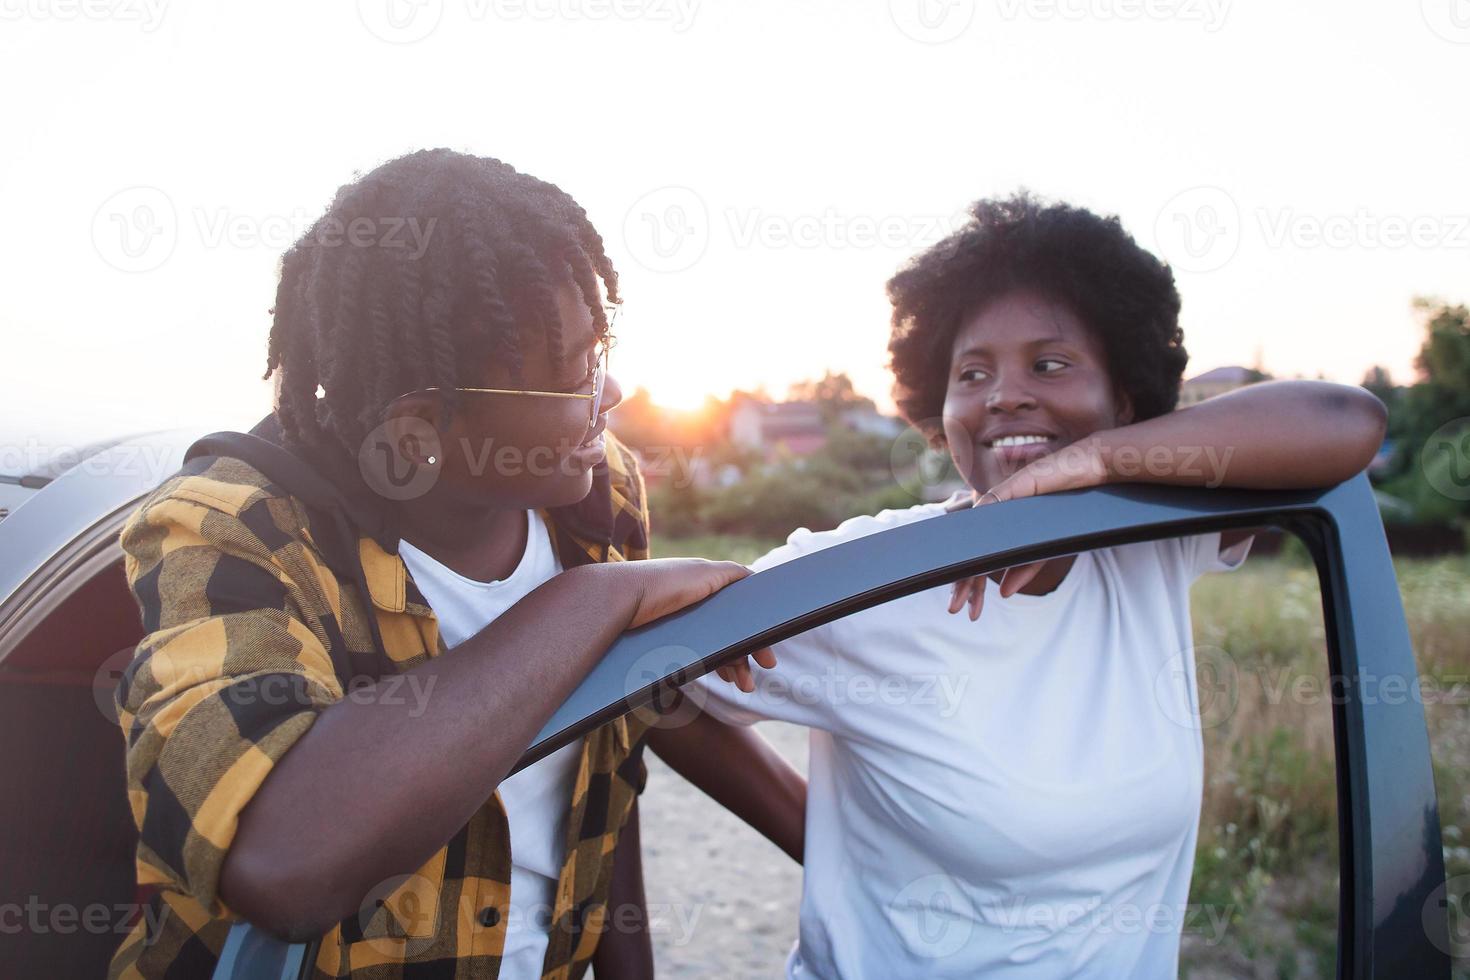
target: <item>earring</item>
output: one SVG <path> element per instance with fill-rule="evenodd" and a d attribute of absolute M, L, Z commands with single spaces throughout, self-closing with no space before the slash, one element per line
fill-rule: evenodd
<path fill-rule="evenodd" d="M 433 465 L 437 463 L 436 457 L 431 455 L 427 458 L 427 462 L 429 465 Z"/>

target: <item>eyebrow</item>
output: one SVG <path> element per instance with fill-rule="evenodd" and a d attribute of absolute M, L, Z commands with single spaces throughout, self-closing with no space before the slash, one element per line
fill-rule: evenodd
<path fill-rule="evenodd" d="M 1082 352 L 1083 348 L 1076 343 L 1063 338 L 1049 337 L 1040 338 L 1025 342 L 1023 346 L 1032 349 L 1049 346 L 1064 347 L 1076 352 Z M 984 345 L 977 345 L 965 349 L 956 353 L 953 357 L 958 358 L 973 355 L 982 355 L 990 353 L 990 348 Z"/>

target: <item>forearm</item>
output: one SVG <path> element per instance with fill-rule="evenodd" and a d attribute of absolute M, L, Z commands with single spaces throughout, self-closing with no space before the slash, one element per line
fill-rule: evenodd
<path fill-rule="evenodd" d="M 638 807 L 636 799 L 620 835 L 614 857 L 613 874 L 603 932 L 593 957 L 593 972 L 597 980 L 645 980 L 654 976 L 654 965 L 643 881 Z"/>
<path fill-rule="evenodd" d="M 244 810 L 220 878 L 221 897 L 233 910 L 280 934 L 320 933 L 352 912 L 365 894 L 385 878 L 414 871 L 461 828 L 497 787 L 555 709 L 604 652 L 632 615 L 637 600 L 594 566 L 571 570 L 541 586 L 469 640 L 405 673 L 393 697 L 385 687 L 363 689 L 323 710 L 305 735 L 286 753 Z"/>
<path fill-rule="evenodd" d="M 1387 417 L 1382 402 L 1361 388 L 1318 381 L 1278 381 L 1252 385 L 1143 422 L 1098 432 L 1093 437 L 1109 482 L 1140 482 L 1270 489 L 1285 489 L 1330 486 L 1348 479 L 1366 467 L 1381 444 Z"/>
<path fill-rule="evenodd" d="M 773 746 L 751 728 L 726 724 L 701 711 L 690 723 L 666 729 L 655 728 L 649 732 L 648 745 L 672 769 L 766 837 L 799 864 L 803 861 L 806 780 Z"/>

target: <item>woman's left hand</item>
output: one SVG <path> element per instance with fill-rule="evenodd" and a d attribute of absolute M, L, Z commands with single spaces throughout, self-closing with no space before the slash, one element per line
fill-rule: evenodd
<path fill-rule="evenodd" d="M 971 499 L 952 506 L 951 510 L 990 505 L 1008 500 L 1100 485 L 1108 481 L 1108 469 L 1098 441 L 1090 437 L 1070 444 L 1055 452 L 1034 460 L 988 490 L 972 493 Z M 978 620 L 983 606 L 985 576 L 975 576 L 955 582 L 948 611 L 953 615 L 969 604 L 971 621 Z M 1046 565 L 1046 560 L 1004 569 L 1000 584 L 1000 593 L 1003 598 L 1009 597 L 1033 581 Z"/>
<path fill-rule="evenodd" d="M 757 664 L 769 670 L 778 664 L 772 648 L 766 647 L 748 656 L 716 668 L 717 675 L 723 680 L 734 685 L 744 693 L 754 693 L 755 685 L 750 667 L 750 660 L 754 659 Z"/>

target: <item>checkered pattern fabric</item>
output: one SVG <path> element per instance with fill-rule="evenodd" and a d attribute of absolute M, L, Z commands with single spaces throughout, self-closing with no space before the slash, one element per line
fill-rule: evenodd
<path fill-rule="evenodd" d="M 156 489 L 130 516 L 121 534 L 127 580 L 139 604 L 146 633 L 115 696 L 127 745 L 127 793 L 140 835 L 136 870 L 154 905 L 124 941 L 112 963 L 111 977 L 208 977 L 222 947 L 231 915 L 218 896 L 219 874 L 241 812 L 284 753 L 311 727 L 317 713 L 344 696 L 344 682 L 330 651 L 345 651 L 353 672 L 385 677 L 446 653 L 434 615 L 397 554 L 396 543 L 355 531 L 360 567 L 349 573 L 319 544 L 327 533 L 313 512 L 239 459 L 211 455 L 187 466 Z M 497 793 L 416 873 L 323 938 L 315 976 L 489 978 L 497 976 L 508 918 L 510 866 L 506 812 Z M 543 972 L 548 979 L 583 976 L 602 931 L 613 857 L 620 831 L 645 778 L 640 748 L 646 727 L 627 715 L 584 737 L 567 826 L 566 858 L 561 870 Z M 563 566 L 646 558 L 649 518 L 635 456 L 609 435 L 607 460 L 595 470 L 593 492 L 579 504 L 544 513 Z M 359 599 L 364 584 L 372 607 Z"/>

